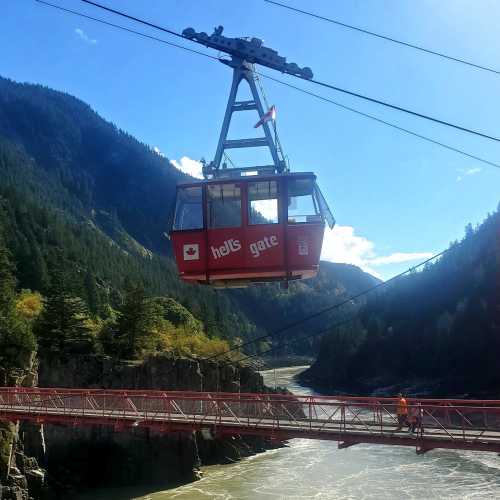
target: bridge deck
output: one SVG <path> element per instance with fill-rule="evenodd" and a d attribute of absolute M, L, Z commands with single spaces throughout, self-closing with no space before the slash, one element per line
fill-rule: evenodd
<path fill-rule="evenodd" d="M 274 394 L 241 394 L 219 393 L 53 389 L 0 388 L 0 420 L 29 420 L 41 423 L 73 425 L 111 425 L 118 429 L 144 427 L 162 432 L 203 430 L 205 435 L 230 435 L 239 434 L 262 435 L 278 439 L 288 439 L 297 437 L 338 441 L 341 448 L 360 443 L 413 446 L 421 453 L 434 448 L 451 448 L 500 452 L 500 401 L 411 399 L 409 403 L 409 415 L 415 417 L 419 423 L 414 433 L 397 429 L 396 400 L 390 398 L 308 397 Z"/>

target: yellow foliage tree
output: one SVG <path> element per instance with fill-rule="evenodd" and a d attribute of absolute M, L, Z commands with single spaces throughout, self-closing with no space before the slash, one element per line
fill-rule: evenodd
<path fill-rule="evenodd" d="M 40 314 L 43 308 L 43 299 L 41 294 L 37 292 L 33 292 L 30 290 L 22 290 L 16 300 L 16 310 L 18 314 L 26 320 L 30 322 L 34 321 Z"/>

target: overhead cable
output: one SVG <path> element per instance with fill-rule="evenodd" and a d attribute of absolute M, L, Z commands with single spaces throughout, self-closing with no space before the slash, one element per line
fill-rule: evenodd
<path fill-rule="evenodd" d="M 262 77 L 293 89 L 300 92 L 337 106 L 341 108 L 395 129 L 423 140 L 478 161 L 500 169 L 500 164 L 477 156 L 455 147 L 436 140 L 429 137 L 400 126 L 392 122 L 387 121 L 349 106 L 345 105 L 316 93 L 289 83 L 266 74 L 260 73 L 258 74 Z"/>
<path fill-rule="evenodd" d="M 462 150 L 425 136 L 390 122 L 348 106 L 344 105 L 333 100 L 315 93 L 262 73 L 254 72 L 260 76 L 291 88 L 354 113 L 390 127 L 423 140 L 491 166 L 500 168 L 500 164 L 491 161 L 466 152 Z M 203 52 L 180 45 L 140 32 L 97 18 L 47 2 L 43 0 L 36 0 L 38 3 L 81 17 L 118 29 L 158 42 L 190 52 L 210 59 L 219 61 L 219 58 Z"/>
<path fill-rule="evenodd" d="M 84 18 L 121 30 L 131 33 L 135 35 L 177 48 L 215 60 L 219 61 L 219 58 L 203 52 L 156 37 L 119 25 L 112 23 L 108 21 L 90 16 L 81 12 L 72 10 L 43 0 L 34 0 L 37 2 L 44 5 Z"/>
<path fill-rule="evenodd" d="M 298 341 L 304 340 L 328 333 L 329 333 L 334 329 L 354 321 L 358 318 L 357 314 L 350 317 L 345 318 L 317 331 L 310 332 L 288 339 L 289 343 L 294 343 Z M 270 353 L 283 347 L 282 345 L 276 345 L 256 354 L 250 354 L 238 359 L 239 362 L 243 362 L 253 358 L 260 358 L 262 355 Z M 463 240 L 454 246 L 449 248 L 428 260 L 431 260 L 461 246 L 469 240 Z M 491 252 L 488 252 L 488 255 L 497 255 L 497 251 L 494 247 Z M 394 279 L 410 271 L 409 269 L 407 271 L 393 278 Z M 415 269 L 421 265 L 410 268 Z M 428 263 L 425 260 L 423 264 Z"/>
<path fill-rule="evenodd" d="M 223 352 L 204 359 L 211 360 L 238 350 L 252 344 L 266 339 L 275 337 L 293 328 L 323 315 L 328 312 L 331 312 L 344 306 L 376 290 L 387 286 L 407 274 L 411 273 L 451 251 L 454 247 L 450 247 L 411 267 L 389 279 L 389 280 L 380 282 L 370 287 L 341 301 L 287 324 L 280 328 L 270 333 L 259 336 Z"/>
<path fill-rule="evenodd" d="M 273 0 L 264 0 L 265 2 L 302 14 L 324 21 L 371 36 L 401 45 L 426 53 L 466 65 L 478 69 L 500 75 L 500 71 L 493 68 L 477 64 L 467 60 L 449 55 L 414 44 L 400 40 L 395 38 L 342 22 L 338 20 L 330 18 L 304 10 Z"/>
<path fill-rule="evenodd" d="M 420 118 L 465 132 L 474 135 L 491 140 L 496 142 L 500 142 L 500 138 L 456 124 L 412 110 L 375 98 L 356 92 L 338 87 L 328 83 L 313 79 L 309 79 L 295 74 L 291 76 L 343 93 L 386 107 L 415 116 Z M 128 14 L 89 0 L 80 0 L 83 2 L 120 16 L 162 31 L 177 37 L 183 38 L 198 44 L 204 45 L 202 42 L 186 37 L 182 34 Z"/>

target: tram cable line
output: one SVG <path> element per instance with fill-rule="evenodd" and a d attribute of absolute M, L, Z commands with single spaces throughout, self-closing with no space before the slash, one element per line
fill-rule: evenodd
<path fill-rule="evenodd" d="M 463 132 L 467 133 L 500 143 L 500 138 L 485 133 L 444 120 L 399 106 L 388 102 L 330 84 L 325 82 L 297 74 L 289 74 L 293 77 L 308 81 L 317 85 L 361 99 L 395 110 L 409 114 L 413 116 L 459 130 Z M 142 19 L 89 0 L 80 0 L 83 2 L 112 13 L 145 25 L 162 31 L 171 35 L 185 39 L 202 45 L 206 45 L 201 42 L 174 31 Z"/>
<path fill-rule="evenodd" d="M 364 112 L 352 107 L 345 105 L 316 93 L 289 83 L 266 74 L 255 71 L 259 76 L 288 87 L 300 92 L 337 106 L 346 110 L 377 122 L 422 140 L 436 145 L 448 150 L 459 154 L 496 168 L 500 168 L 500 164 L 467 152 L 463 150 L 434 139 L 378 117 Z M 44 0 L 35 0 L 36 2 L 55 9 L 81 17 L 148 39 L 214 60 L 221 61 L 218 57 L 187 47 L 125 27 L 121 25 L 115 24 L 102 19 L 96 18 L 83 13 L 62 7 L 48 2 Z"/>
<path fill-rule="evenodd" d="M 328 83 L 313 79 L 307 80 L 307 79 L 296 76 L 296 78 L 300 78 L 320 86 L 358 98 L 373 103 L 395 110 L 442 125 L 464 132 L 474 135 L 497 142 L 500 142 L 500 138 L 462 126 L 454 124 L 445 120 L 443 120 L 395 105 L 388 102 L 352 91 L 338 87 Z"/>
<path fill-rule="evenodd" d="M 117 29 L 148 39 L 189 52 L 214 60 L 219 61 L 219 58 L 210 54 L 165 40 L 139 31 L 134 30 L 124 26 L 112 23 L 108 21 L 88 15 L 84 13 L 66 8 L 43 0 L 35 0 L 37 3 L 68 13 Z"/>
<path fill-rule="evenodd" d="M 500 164 L 472 154 L 460 149 L 416 132 L 368 113 L 359 110 L 355 108 L 351 107 L 329 98 L 292 84 L 283 80 L 278 79 L 267 74 L 259 73 L 261 77 L 265 78 L 279 84 L 293 89 L 297 91 L 308 95 L 315 98 L 334 105 L 343 109 L 377 122 L 404 133 L 457 153 L 493 167 L 500 168 Z"/>
<path fill-rule="evenodd" d="M 280 335 L 285 332 L 310 320 L 340 308 L 378 289 L 386 287 L 405 275 L 415 271 L 433 261 L 460 247 L 464 244 L 465 240 L 455 245 L 449 247 L 414 266 L 409 268 L 384 282 L 381 282 L 330 306 L 288 324 L 270 333 L 259 336 L 219 353 L 202 358 L 197 358 L 196 361 L 201 362 L 217 362 L 217 368 L 233 365 L 237 363 L 262 356 L 283 346 L 274 346 L 262 352 L 253 354 L 246 355 L 242 358 L 234 360 L 219 360 L 220 357 L 239 351 L 243 348 L 266 339 L 271 339 Z M 333 329 L 353 321 L 357 318 L 357 313 L 352 317 L 335 322 L 320 330 L 288 339 L 291 342 L 313 337 L 327 333 Z M 165 376 L 173 372 L 176 367 L 175 363 L 165 374 Z"/>
<path fill-rule="evenodd" d="M 322 311 L 319 311 L 310 316 L 320 315 L 328 310 L 332 310 L 342 306 L 364 295 L 366 295 L 378 288 L 382 288 L 407 274 L 409 274 L 432 261 L 448 253 L 461 247 L 469 241 L 463 240 L 452 247 L 451 246 L 437 254 L 389 279 L 365 290 L 356 295 L 337 304 L 332 305 Z M 307 333 L 287 339 L 290 344 L 298 341 L 316 337 L 330 332 L 334 329 L 354 321 L 360 316 L 356 313 L 352 316 L 336 321 L 328 326 L 316 331 Z M 204 359 L 205 360 L 211 360 L 216 357 L 242 348 L 255 342 L 269 338 L 281 333 L 281 329 L 266 335 L 247 342 L 237 347 L 220 354 Z M 242 358 L 238 359 L 240 363 L 254 358 L 258 358 L 265 354 L 281 349 L 283 345 L 276 345 L 258 353 L 253 354 L 249 354 Z M 493 248 L 487 255 L 497 254 L 497 249 Z M 305 317 L 304 322 L 312 318 Z M 284 328 L 288 328 L 287 324 Z"/>
<path fill-rule="evenodd" d="M 89 0 L 80 0 L 80 1 L 93 6 L 128 19 L 140 23 L 169 34 L 180 38 L 189 39 L 182 34 L 177 32 L 139 18 L 130 15 L 126 13 Z"/>
<path fill-rule="evenodd" d="M 387 286 L 402 277 L 410 273 L 443 256 L 449 252 L 459 247 L 463 243 L 459 243 L 457 246 L 449 247 L 414 266 L 411 267 L 387 280 L 367 288 L 366 289 L 343 300 L 306 316 L 300 319 L 287 324 L 280 328 L 270 333 L 259 336 L 223 352 L 203 359 L 209 361 L 238 350 L 257 342 L 275 337 L 293 328 L 323 315 L 328 312 L 331 312 L 360 298 L 376 290 Z"/>
<path fill-rule="evenodd" d="M 317 331 L 307 333 L 287 339 L 288 343 L 292 344 L 296 342 L 310 338 L 312 338 L 329 333 L 333 330 L 347 324 L 351 323 L 360 317 L 357 313 L 350 317 L 345 318 Z M 258 358 L 265 354 L 281 349 L 283 345 L 276 345 L 258 353 L 246 355 L 244 358 L 237 359 L 240 363 L 254 358 Z M 464 244 L 467 241 L 462 241 L 453 247 L 452 246 L 428 260 L 430 260 L 443 255 L 451 250 L 455 250 Z M 411 272 L 427 262 L 426 260 L 424 262 L 392 278 L 383 284 L 387 283 L 407 273 Z M 490 252 L 486 255 L 496 255 L 498 251 L 496 248 L 492 248 Z"/>
<path fill-rule="evenodd" d="M 359 317 L 356 315 L 337 322 L 329 326 L 318 331 L 311 332 L 309 333 L 288 339 L 288 344 L 292 344 L 301 340 L 305 340 L 309 338 L 312 338 L 329 333 L 333 330 L 347 324 L 351 323 Z M 246 355 L 245 357 L 238 359 L 239 364 L 240 363 L 256 358 L 260 358 L 265 355 L 271 352 L 277 351 L 284 347 L 281 345 L 276 345 L 258 353 Z M 265 364 L 265 360 L 260 360 L 263 361 Z"/>
<path fill-rule="evenodd" d="M 456 57 L 434 50 L 429 49 L 422 46 L 396 39 L 396 38 L 385 35 L 352 25 L 321 15 L 294 7 L 293 6 L 272 0 L 264 0 L 264 2 L 301 14 L 337 25 L 347 29 L 353 30 L 367 35 L 381 39 L 410 48 L 455 62 L 459 63 L 481 70 L 500 75 L 500 71 L 496 69 L 475 63 L 462 58 Z"/>

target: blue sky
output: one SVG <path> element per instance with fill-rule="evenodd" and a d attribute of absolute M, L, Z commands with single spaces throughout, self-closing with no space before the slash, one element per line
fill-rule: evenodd
<path fill-rule="evenodd" d="M 326 235 L 324 258 L 355 263 L 385 278 L 446 247 L 450 241 L 460 238 L 468 221 L 477 224 L 496 207 L 500 199 L 500 170 L 447 151 L 266 80 L 267 99 L 276 105 L 281 140 L 294 170 L 315 171 L 339 223 L 335 231 Z M 213 158 L 230 82 L 230 70 L 222 64 L 44 7 L 33 0 L 3 0 L 0 22 L 0 74 L 15 80 L 40 83 L 72 94 L 86 101 L 104 117 L 188 168 L 195 165 L 190 159 Z M 258 36 L 290 61 L 311 67 L 318 79 L 498 136 L 500 109 L 500 75 L 480 71 L 289 12 L 258 0 L 147 0 L 101 0 L 106 4 L 181 32 L 187 26 L 211 33 L 215 25 L 224 24 L 226 36 Z M 482 64 L 500 68 L 500 38 L 497 21 L 500 17 L 500 2 L 485 0 L 403 0 L 317 1 L 290 0 L 289 4 Z M 500 145 L 330 91 L 263 69 L 262 71 L 500 164 Z M 55 3 L 171 40 L 168 35 L 107 15 L 76 0 L 52 0 Z M 249 123 L 238 123 L 234 134 L 255 123 L 253 115 Z"/>

